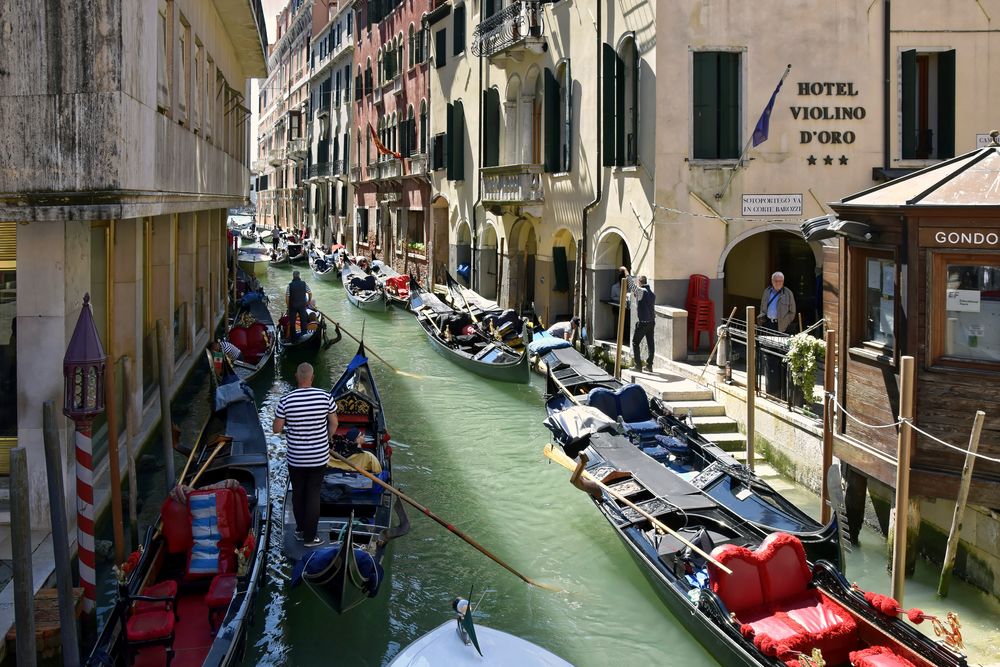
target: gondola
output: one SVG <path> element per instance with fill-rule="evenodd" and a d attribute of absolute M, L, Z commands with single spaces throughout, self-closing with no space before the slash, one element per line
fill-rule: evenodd
<path fill-rule="evenodd" d="M 238 303 L 247 293 L 260 291 L 260 284 L 258 279 L 254 276 L 244 271 L 241 267 L 237 266 L 236 273 L 235 298 Z"/>
<path fill-rule="evenodd" d="M 380 260 L 374 260 L 372 264 L 372 269 L 385 294 L 387 303 L 407 310 L 409 306 L 409 277 L 401 274 L 390 266 Z"/>
<path fill-rule="evenodd" d="M 272 266 L 286 266 L 291 263 L 286 249 L 280 247 L 271 251 L 269 264 Z"/>
<path fill-rule="evenodd" d="M 267 269 L 271 258 L 268 249 L 261 245 L 255 243 L 249 245 L 241 246 L 237 252 L 237 259 L 239 267 L 251 275 L 258 277 L 266 275 Z"/>
<path fill-rule="evenodd" d="M 283 520 L 283 550 L 287 557 L 297 562 L 293 575 L 293 586 L 302 582 L 338 613 L 343 613 L 377 595 L 384 579 L 383 560 L 385 549 L 378 542 L 381 531 L 389 529 L 396 497 L 357 472 L 331 468 L 325 476 L 321 492 L 321 509 L 317 536 L 325 542 L 323 546 L 307 547 L 294 535 L 296 526 L 292 508 L 292 488 L 286 487 Z M 392 484 L 391 449 L 381 400 L 362 344 L 331 391 L 337 403 L 338 428 L 336 440 L 355 427 L 365 435 L 364 448 L 376 457 L 381 467 L 376 476 L 387 483 Z"/>
<path fill-rule="evenodd" d="M 233 320 L 233 324 L 226 335 L 228 341 L 240 350 L 240 357 L 232 361 L 233 369 L 240 380 L 248 381 L 255 376 L 273 360 L 277 341 L 276 328 L 262 292 L 247 293 L 241 301 Z"/>
<path fill-rule="evenodd" d="M 478 319 L 491 314 L 499 314 L 504 310 L 499 304 L 484 297 L 473 290 L 464 287 L 453 278 L 447 271 L 445 274 L 449 297 L 448 302 L 457 310 L 469 309 Z"/>
<path fill-rule="evenodd" d="M 466 369 L 485 377 L 505 382 L 524 383 L 529 382 L 529 374 L 527 350 L 523 348 L 519 351 L 483 333 L 480 327 L 476 326 L 468 313 L 455 310 L 444 303 L 435 295 L 422 289 L 416 281 L 411 278 L 410 289 L 410 308 L 427 335 L 432 347 L 445 357 Z"/>
<path fill-rule="evenodd" d="M 346 264 L 341 272 L 341 277 L 349 302 L 360 309 L 369 311 L 384 312 L 387 306 L 384 292 L 374 276 L 367 274 L 355 264 Z"/>
<path fill-rule="evenodd" d="M 341 282 L 341 276 L 334 263 L 334 257 L 331 255 L 322 256 L 317 254 L 315 257 L 310 256 L 309 262 L 313 275 L 319 280 L 325 282 Z"/>
<path fill-rule="evenodd" d="M 304 352 L 313 353 L 319 350 L 325 333 L 326 324 L 323 314 L 318 310 L 306 307 L 309 319 L 305 332 L 301 331 L 301 323 L 299 318 L 295 318 L 295 331 L 291 332 L 290 318 L 287 312 L 280 317 L 278 324 L 279 341 L 285 353 L 293 352 Z"/>
<path fill-rule="evenodd" d="M 163 504 L 159 521 L 146 532 L 141 551 L 134 553 L 123 567 L 125 580 L 119 587 L 119 597 L 103 625 L 86 664 L 93 666 L 163 664 L 165 656 L 177 655 L 183 665 L 234 665 L 242 661 L 248 628 L 252 624 L 256 598 L 265 569 L 270 520 L 270 508 L 267 445 L 250 388 L 229 373 L 215 392 L 217 407 L 198 442 L 187 454 L 195 456 L 184 482 L 197 478 L 196 491 L 187 496 L 186 505 L 169 498 Z M 199 526 L 208 521 L 212 527 L 208 532 Z M 217 437 L 224 434 L 232 441 Z"/>
<path fill-rule="evenodd" d="M 307 254 L 302 243 L 292 242 L 288 242 L 286 245 L 286 249 L 290 262 L 294 264 L 301 264 L 307 262 Z"/>

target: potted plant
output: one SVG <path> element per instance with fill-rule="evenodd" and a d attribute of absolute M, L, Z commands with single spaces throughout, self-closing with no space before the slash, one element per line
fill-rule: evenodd
<path fill-rule="evenodd" d="M 815 393 L 816 374 L 819 362 L 825 356 L 825 342 L 806 333 L 800 333 L 791 337 L 789 341 L 789 348 L 786 358 L 792 377 L 793 386 L 801 392 L 804 404 L 811 404 L 817 401 Z"/>

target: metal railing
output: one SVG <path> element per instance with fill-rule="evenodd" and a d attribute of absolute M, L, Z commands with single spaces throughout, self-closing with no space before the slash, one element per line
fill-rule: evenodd
<path fill-rule="evenodd" d="M 544 32 L 543 13 L 540 2 L 536 0 L 520 0 L 509 5 L 499 12 L 481 22 L 473 32 L 472 49 L 474 55 L 489 57 L 518 44 L 529 38 L 541 38 Z"/>
<path fill-rule="evenodd" d="M 483 200 L 488 202 L 514 204 L 540 203 L 544 201 L 544 189 L 542 183 L 543 166 L 539 164 L 521 164 L 481 168 L 483 188 Z"/>

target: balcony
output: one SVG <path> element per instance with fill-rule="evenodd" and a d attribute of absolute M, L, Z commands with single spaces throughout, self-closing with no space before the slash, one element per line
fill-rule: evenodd
<path fill-rule="evenodd" d="M 544 28 L 542 3 L 537 0 L 520 0 L 512 3 L 499 12 L 481 22 L 474 31 L 472 49 L 474 55 L 490 57 L 503 53 L 516 57 L 526 50 L 541 54 L 544 44 Z"/>
<path fill-rule="evenodd" d="M 309 144 L 305 138 L 296 138 L 298 139 L 293 139 L 288 142 L 288 156 L 294 159 L 304 158 L 307 154 L 309 150 Z"/>
<path fill-rule="evenodd" d="M 373 91 L 373 101 L 376 105 L 382 102 L 382 86 L 376 86 Z"/>
<path fill-rule="evenodd" d="M 400 178 L 402 175 L 402 160 L 395 158 L 392 158 L 379 162 L 378 178 L 385 179 Z"/>
<path fill-rule="evenodd" d="M 483 191 L 482 197 L 484 202 L 505 205 L 518 205 L 539 204 L 544 201 L 544 192 L 542 182 L 543 165 L 537 164 L 519 164 L 494 167 L 485 167 L 480 170 L 482 175 Z"/>
<path fill-rule="evenodd" d="M 358 164 L 350 168 L 350 181 L 354 183 L 361 181 L 361 168 Z"/>
<path fill-rule="evenodd" d="M 271 166 L 280 166 L 284 164 L 287 158 L 286 150 L 283 148 L 271 150 L 268 155 L 268 161 Z"/>
<path fill-rule="evenodd" d="M 309 167 L 309 179 L 326 178 L 332 178 L 343 174 L 343 160 L 334 160 L 330 161 L 314 164 Z"/>
<path fill-rule="evenodd" d="M 267 169 L 268 165 L 268 161 L 265 159 L 257 159 L 253 161 L 251 167 L 251 171 L 256 174 L 260 174 L 264 173 Z"/>
<path fill-rule="evenodd" d="M 422 176 L 428 174 L 428 160 L 426 154 L 412 154 L 410 157 L 410 168 L 409 175 L 416 176 Z"/>
<path fill-rule="evenodd" d="M 393 94 L 397 95 L 401 95 L 403 91 L 403 77 L 401 74 L 397 74 L 395 78 L 392 81 L 392 90 Z"/>

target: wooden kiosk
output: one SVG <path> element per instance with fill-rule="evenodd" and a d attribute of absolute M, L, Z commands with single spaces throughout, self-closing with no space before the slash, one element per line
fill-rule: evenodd
<path fill-rule="evenodd" d="M 837 332 L 838 401 L 858 422 L 839 411 L 835 425 L 834 454 L 864 476 L 894 487 L 897 428 L 868 428 L 898 421 L 900 356 L 915 357 L 915 425 L 937 437 L 965 449 L 977 409 L 987 412 L 979 453 L 1000 457 L 1000 151 L 995 132 L 992 144 L 832 203 L 838 217 L 830 216 L 828 225 L 803 225 L 808 240 L 839 237 L 839 243 L 828 246 L 824 263 L 824 314 Z M 916 433 L 912 453 L 910 494 L 927 498 L 956 499 L 965 455 Z M 968 503 L 993 508 L 1000 508 L 1000 464 L 977 460 Z"/>

